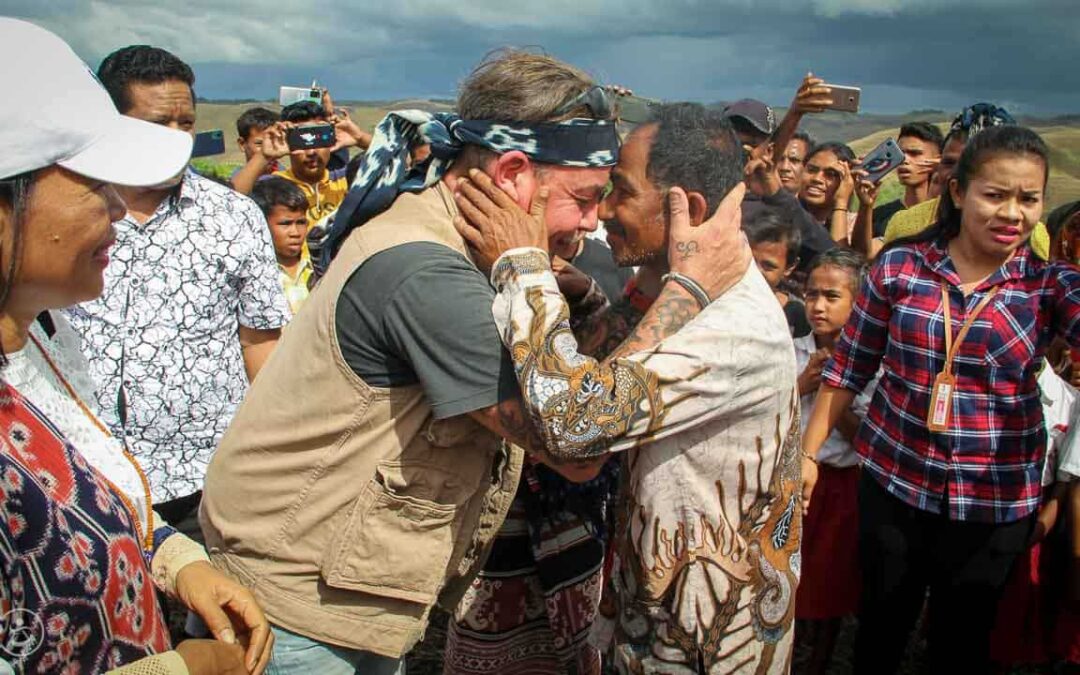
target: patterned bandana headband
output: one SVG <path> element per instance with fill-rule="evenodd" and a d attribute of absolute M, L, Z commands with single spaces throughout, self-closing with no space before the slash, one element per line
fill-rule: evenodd
<path fill-rule="evenodd" d="M 309 243 L 321 251 L 315 266 L 320 274 L 324 272 L 349 233 L 389 207 L 401 192 L 419 192 L 437 183 L 444 175 L 466 144 L 477 145 L 499 153 L 517 150 L 537 162 L 570 167 L 611 167 L 618 160 L 619 140 L 614 121 L 587 119 L 575 119 L 554 123 L 510 123 L 463 119 L 452 113 L 430 113 L 416 110 L 390 112 L 379 124 L 349 192 L 323 237 L 318 229 L 312 231 Z M 410 166 L 410 150 L 424 144 L 430 145 L 431 155 L 424 162 Z"/>

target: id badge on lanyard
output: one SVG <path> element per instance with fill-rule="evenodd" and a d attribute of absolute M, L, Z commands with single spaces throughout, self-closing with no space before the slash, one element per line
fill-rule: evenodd
<path fill-rule="evenodd" d="M 989 290 L 964 321 L 954 343 L 952 332 L 952 322 L 950 304 L 946 287 L 943 283 L 941 289 L 944 317 L 946 356 L 942 371 L 936 375 L 932 388 L 930 403 L 926 421 L 927 427 L 931 432 L 944 432 L 950 430 L 952 409 L 952 401 L 956 387 L 955 377 L 952 373 L 954 360 L 957 352 L 976 318 L 989 303 L 998 291 L 998 286 Z"/>

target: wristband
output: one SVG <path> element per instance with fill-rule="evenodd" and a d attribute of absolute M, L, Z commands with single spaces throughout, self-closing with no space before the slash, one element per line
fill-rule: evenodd
<path fill-rule="evenodd" d="M 803 457 L 816 465 L 819 465 L 819 460 L 815 457 L 809 454 L 804 450 L 799 451 Z"/>
<path fill-rule="evenodd" d="M 711 301 L 708 295 L 705 291 L 696 281 L 685 275 L 675 272 L 670 272 L 662 276 L 662 281 L 666 282 L 670 280 L 675 282 L 684 288 L 698 303 L 701 309 L 705 309 L 709 305 Z"/>

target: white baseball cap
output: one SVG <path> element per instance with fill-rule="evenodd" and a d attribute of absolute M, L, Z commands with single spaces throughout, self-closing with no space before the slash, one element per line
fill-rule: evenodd
<path fill-rule="evenodd" d="M 0 91 L 6 92 L 0 105 L 0 180 L 55 164 L 86 177 L 126 186 L 149 186 L 163 183 L 182 171 L 190 159 L 193 138 L 187 133 L 122 115 L 116 109 L 109 95 L 90 69 L 63 40 L 51 32 L 25 21 L 0 16 Z"/>

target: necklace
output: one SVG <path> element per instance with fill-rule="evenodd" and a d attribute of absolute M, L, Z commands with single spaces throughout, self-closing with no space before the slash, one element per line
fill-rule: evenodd
<path fill-rule="evenodd" d="M 147 531 L 143 533 L 138 511 L 123 490 L 119 489 L 109 478 L 99 473 L 120 499 L 132 517 L 138 538 L 147 553 L 153 550 L 153 514 L 150 485 L 148 479 L 135 458 L 127 448 L 126 443 L 122 443 L 124 457 L 132 465 L 139 477 L 143 488 L 147 511 L 146 515 Z M 113 438 L 113 434 L 108 429 L 81 399 L 34 335 L 28 335 L 56 377 L 64 387 L 70 397 L 96 428 L 108 438 Z"/>

